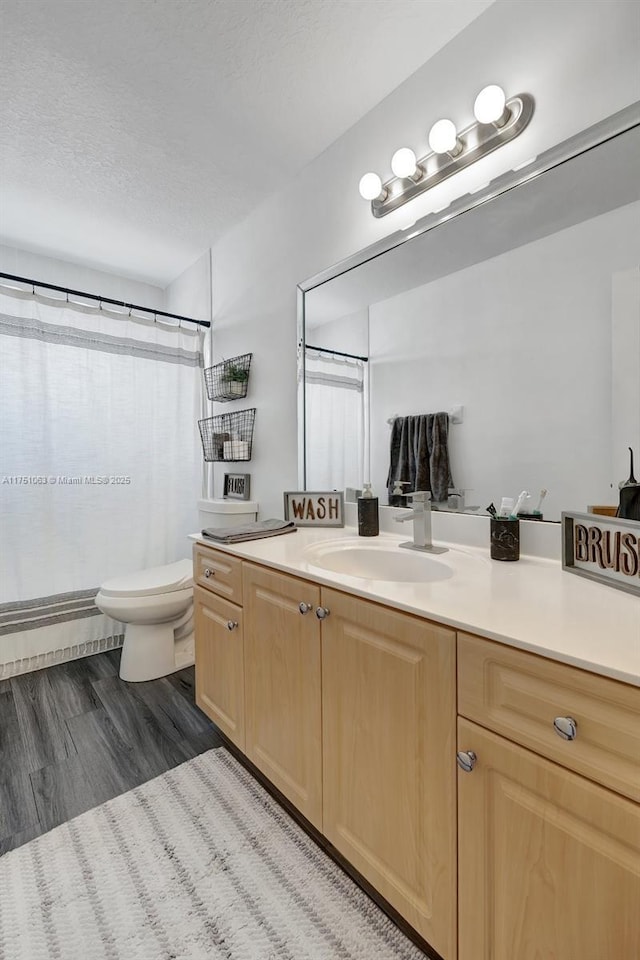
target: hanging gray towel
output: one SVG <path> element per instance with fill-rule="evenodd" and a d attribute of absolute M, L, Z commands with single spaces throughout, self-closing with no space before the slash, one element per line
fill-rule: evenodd
<path fill-rule="evenodd" d="M 449 488 L 454 486 L 450 468 L 448 445 L 448 431 L 449 417 L 445 411 L 433 414 L 399 417 L 393 422 L 390 447 L 390 466 L 387 481 L 387 485 L 390 495 L 395 480 L 408 481 L 411 486 L 405 492 L 420 490 L 431 491 L 433 502 L 441 502 L 447 499 Z"/>

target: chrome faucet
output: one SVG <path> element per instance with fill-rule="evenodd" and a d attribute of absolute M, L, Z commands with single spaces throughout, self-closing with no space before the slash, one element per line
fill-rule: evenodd
<path fill-rule="evenodd" d="M 400 546 L 406 548 L 424 552 L 439 553 L 447 552 L 447 548 L 435 547 L 432 542 L 431 505 L 431 493 L 427 491 L 418 491 L 402 495 L 411 499 L 412 503 L 411 515 L 395 517 L 396 522 L 413 521 L 413 541 L 402 542 Z"/>

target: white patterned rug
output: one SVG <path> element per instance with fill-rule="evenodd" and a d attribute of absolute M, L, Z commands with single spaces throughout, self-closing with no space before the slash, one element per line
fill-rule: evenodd
<path fill-rule="evenodd" d="M 214 749 L 0 857 L 0 957 L 4 960 L 243 960 L 416 960 L 425 957 L 295 823 L 226 750 Z"/>

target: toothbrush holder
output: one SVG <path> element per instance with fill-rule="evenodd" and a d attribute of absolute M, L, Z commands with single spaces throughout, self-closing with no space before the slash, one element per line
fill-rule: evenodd
<path fill-rule="evenodd" d="M 520 543 L 519 520 L 510 518 L 492 518 L 490 522 L 490 555 L 492 559 L 503 561 L 518 561 L 520 554 Z"/>

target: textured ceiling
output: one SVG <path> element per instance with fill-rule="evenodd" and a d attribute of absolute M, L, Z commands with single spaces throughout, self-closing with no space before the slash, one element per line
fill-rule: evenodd
<path fill-rule="evenodd" d="M 321 152 L 491 4 L 489 0 L 125 0 L 0 0 L 0 239 L 2 243 L 165 285 L 255 206 Z"/>

